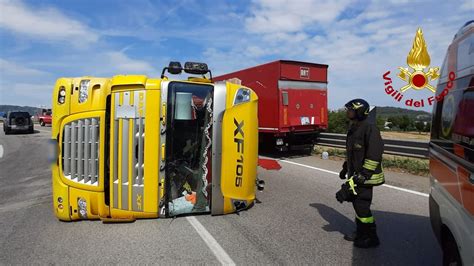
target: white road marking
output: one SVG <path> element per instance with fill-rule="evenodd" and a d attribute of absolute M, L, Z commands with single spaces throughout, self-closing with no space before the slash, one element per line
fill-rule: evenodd
<path fill-rule="evenodd" d="M 332 171 L 320 168 L 310 166 L 294 162 L 285 160 L 280 160 L 280 161 L 304 167 L 311 169 L 320 171 L 332 174 L 339 175 L 339 173 Z"/>
<path fill-rule="evenodd" d="M 227 253 L 214 238 L 206 229 L 196 218 L 192 216 L 188 216 L 187 219 L 194 228 L 210 249 L 222 265 L 236 265 L 235 263 L 230 257 Z"/>
<path fill-rule="evenodd" d="M 427 197 L 429 197 L 429 194 L 420 192 L 407 189 L 394 186 L 386 184 L 381 185 L 383 186 L 397 190 L 406 192 L 422 196 Z"/>
<path fill-rule="evenodd" d="M 279 160 L 279 161 L 303 167 L 328 173 L 336 175 L 340 175 L 338 174 L 340 173 L 332 171 L 307 165 L 294 162 L 286 160 Z M 409 193 L 421 196 L 428 197 L 429 197 L 429 194 L 416 191 L 398 187 L 390 185 L 384 184 L 382 186 L 393 189 Z"/>
<path fill-rule="evenodd" d="M 4 152 L 3 145 L 0 144 L 0 159 L 4 157 L 3 156 Z"/>

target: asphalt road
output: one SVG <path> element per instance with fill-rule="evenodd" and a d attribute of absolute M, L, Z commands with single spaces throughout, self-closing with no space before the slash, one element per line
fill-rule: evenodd
<path fill-rule="evenodd" d="M 353 248 L 352 244 L 343 240 L 342 234 L 353 230 L 354 213 L 350 204 L 339 204 L 334 196 L 342 181 L 331 171 L 339 171 L 340 162 L 309 157 L 294 156 L 281 161 L 282 169 L 278 171 L 259 170 L 259 176 L 266 181 L 265 191 L 258 194 L 259 203 L 249 210 L 238 214 L 213 217 L 208 215 L 170 219 L 142 220 L 125 224 L 104 224 L 99 221 L 84 221 L 68 223 L 58 221 L 53 214 L 51 200 L 51 179 L 47 157 L 49 152 L 47 142 L 51 129 L 38 127 L 39 131 L 31 135 L 0 135 L 0 264 L 81 264 L 114 263 L 207 264 L 233 263 L 238 264 L 278 264 L 287 265 L 302 264 L 327 265 L 440 265 L 441 253 L 430 226 L 426 193 L 429 188 L 428 179 L 399 173 L 387 173 L 388 183 L 397 187 L 384 186 L 375 188 L 373 208 L 382 244 L 377 249 L 363 250 Z M 398 186 L 422 192 L 417 194 L 409 191 L 401 191 Z"/>

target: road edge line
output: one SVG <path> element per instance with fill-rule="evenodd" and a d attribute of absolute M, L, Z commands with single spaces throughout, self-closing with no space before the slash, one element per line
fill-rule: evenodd
<path fill-rule="evenodd" d="M 307 165 L 290 161 L 286 160 L 277 160 L 280 161 L 291 164 L 304 167 L 311 169 L 320 171 L 336 175 L 339 175 L 339 173 L 332 171 Z M 421 192 L 403 188 L 386 184 L 383 184 L 382 186 L 393 189 L 409 193 L 421 196 L 428 197 L 429 197 L 429 194 Z"/>
<path fill-rule="evenodd" d="M 212 252 L 222 265 L 236 265 L 234 261 L 232 260 L 228 254 L 222 247 L 215 239 L 199 221 L 193 216 L 190 216 L 186 217 L 189 222 L 197 232 Z"/>

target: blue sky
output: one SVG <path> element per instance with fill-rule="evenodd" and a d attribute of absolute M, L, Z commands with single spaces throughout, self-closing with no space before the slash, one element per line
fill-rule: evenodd
<path fill-rule="evenodd" d="M 339 108 L 349 99 L 359 97 L 367 99 L 372 105 L 404 107 L 385 94 L 381 75 L 390 69 L 396 86 L 403 86 L 402 80 L 396 81 L 397 66 L 406 66 L 406 57 L 411 47 L 417 28 L 422 27 L 431 58 L 431 66 L 441 66 L 447 47 L 460 26 L 474 17 L 473 0 L 433 1 L 386 1 L 309 0 L 191 1 L 92 1 L 86 0 L 16 1 L 0 0 L 0 104 L 11 104 L 37 106 L 50 104 L 50 94 L 56 78 L 67 76 L 112 76 L 118 74 L 145 74 L 156 77 L 170 60 L 206 62 L 216 75 L 279 59 L 298 60 L 329 64 L 329 108 L 334 109 Z M 406 97 L 427 98 L 430 94 L 426 92 L 407 92 Z M 423 110 L 431 111 L 429 107 Z"/>

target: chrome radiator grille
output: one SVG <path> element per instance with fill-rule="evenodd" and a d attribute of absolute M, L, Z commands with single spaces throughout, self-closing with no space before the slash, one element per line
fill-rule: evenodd
<path fill-rule="evenodd" d="M 99 160 L 99 150 L 100 118 L 88 118 L 73 121 L 65 125 L 63 131 L 62 161 L 63 171 L 65 177 L 75 182 L 94 186 L 98 186 Z"/>

